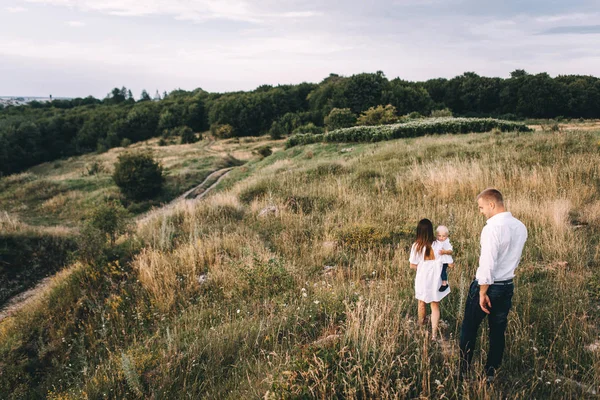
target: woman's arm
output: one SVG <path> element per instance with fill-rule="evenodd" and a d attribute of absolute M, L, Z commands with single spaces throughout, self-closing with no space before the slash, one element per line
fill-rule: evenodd
<path fill-rule="evenodd" d="M 416 270 L 418 266 L 418 264 L 416 264 L 410 263 L 410 268 Z"/>

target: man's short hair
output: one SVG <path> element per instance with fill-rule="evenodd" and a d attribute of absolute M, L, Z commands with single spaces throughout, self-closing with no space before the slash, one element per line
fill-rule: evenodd
<path fill-rule="evenodd" d="M 482 199 L 486 201 L 494 202 L 495 203 L 499 205 L 504 205 L 503 201 L 503 197 L 501 193 L 501 192 L 494 188 L 488 188 L 484 190 L 477 196 L 477 200 Z"/>

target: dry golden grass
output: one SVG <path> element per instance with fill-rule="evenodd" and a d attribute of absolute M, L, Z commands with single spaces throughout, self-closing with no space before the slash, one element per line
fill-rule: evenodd
<path fill-rule="evenodd" d="M 593 398 L 592 390 L 600 385 L 600 353 L 589 350 L 598 339 L 598 310 L 589 285 L 600 275 L 599 176 L 600 154 L 592 144 L 598 142 L 598 133 L 470 135 L 431 137 L 354 146 L 352 153 L 338 153 L 346 145 L 318 144 L 276 153 L 248 171 L 251 176 L 199 202 L 185 202 L 137 223 L 136 237 L 145 247 L 132 262 L 131 288 L 118 292 L 113 282 L 104 307 L 95 311 L 118 338 L 110 340 L 111 357 L 85 360 L 95 371 L 87 378 L 58 388 L 55 392 L 99 397 L 111 391 L 121 397 L 175 398 L 185 396 L 212 398 L 490 398 Z M 515 294 L 507 332 L 507 347 L 497 383 L 489 388 L 479 380 L 465 383 L 457 382 L 457 344 L 467 288 L 478 265 L 479 235 L 486 221 L 477 211 L 475 197 L 483 188 L 495 186 L 504 193 L 509 210 L 528 227 L 529 237 L 517 275 Z M 429 330 L 415 324 L 414 272 L 408 268 L 408 253 L 414 227 L 424 216 L 451 229 L 450 238 L 456 250 L 456 268 L 450 272 L 451 294 L 441 303 L 443 344 L 431 344 Z M 92 326 L 85 340 L 91 344 L 102 342 L 98 326 Z M 486 351 L 477 351 L 474 366 L 480 370 Z M 259 218 L 260 211 L 273 205 L 278 211 Z M 136 315 L 149 315 L 142 329 Z M 484 333 L 479 343 L 484 350 L 488 339 Z"/>

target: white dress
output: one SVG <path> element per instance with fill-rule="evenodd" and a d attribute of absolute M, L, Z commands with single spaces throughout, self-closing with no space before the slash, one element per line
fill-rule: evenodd
<path fill-rule="evenodd" d="M 426 302 L 424 303 L 438 302 L 450 293 L 450 288 L 449 288 L 442 292 L 438 291 L 442 283 L 441 275 L 442 267 L 442 263 L 438 256 L 435 260 L 424 260 L 425 248 L 418 254 L 416 250 L 416 244 L 412 244 L 409 262 L 412 264 L 417 264 L 417 271 L 415 279 L 415 297 L 419 300 Z"/>

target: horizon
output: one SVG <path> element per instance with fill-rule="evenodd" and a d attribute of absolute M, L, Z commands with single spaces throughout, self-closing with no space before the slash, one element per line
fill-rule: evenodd
<path fill-rule="evenodd" d="M 5 93 L 27 93 L 31 98 L 55 94 L 65 97 L 104 97 L 117 82 L 123 82 L 138 97 L 144 87 L 149 93 L 198 88 L 211 92 L 249 91 L 259 86 L 321 81 L 333 71 L 344 76 L 381 69 L 387 76 L 413 81 L 421 81 L 437 77 L 450 78 L 471 70 L 483 76 L 507 77 L 512 70 L 523 69 L 531 73 L 592 75 L 600 70 L 600 25 L 596 22 L 600 16 L 597 4 L 591 0 L 575 0 L 567 4 L 537 0 L 522 2 L 512 0 L 498 4 L 482 4 L 473 0 L 387 0 L 373 3 L 328 1 L 250 2 L 246 0 L 170 0 L 161 0 L 148 4 L 127 0 L 108 3 L 98 0 L 6 0 L 0 15 L 0 85 Z"/>
<path fill-rule="evenodd" d="M 55 95 L 51 93 L 48 95 L 7 95 L 0 94 L 0 98 L 6 99 L 23 98 L 32 98 L 49 99 L 51 94 L 53 100 L 61 99 L 66 100 L 77 98 L 85 98 L 90 96 L 101 100 L 107 97 L 114 88 L 119 88 L 124 87 L 131 90 L 129 87 L 123 85 L 111 87 L 104 96 L 95 96 L 91 94 L 78 96 L 69 96 Z M 306 80 L 292 83 L 260 84 L 253 88 L 246 90 L 241 89 L 222 92 L 206 91 L 210 93 L 231 93 L 244 91 L 245 92 L 250 92 L 255 90 L 259 87 L 265 85 L 276 87 L 280 85 L 297 85 L 303 83 L 313 83 L 317 84 L 333 74 L 345 77 L 352 76 L 339 74 L 333 72 L 320 80 L 313 82 Z M 436 76 L 422 80 L 414 80 L 410 82 L 423 82 L 434 79 L 452 79 L 461 75 L 472 72 L 482 77 L 508 79 L 510 78 L 510 73 L 514 71 L 507 72 L 507 76 L 492 76 L 481 74 L 476 71 L 464 71 L 463 73 L 449 77 Z M 553 78 L 569 75 L 588 76 L 597 78 L 600 77 L 592 74 L 569 74 L 561 73 L 554 75 L 548 73 L 549 76 Z M 204 88 L 196 87 L 188 89 L 179 87 L 170 90 L 166 90 L 167 93 L 177 90 L 182 90 L 190 92 L 198 89 L 205 90 Z M 533 72 L 525 70 L 530 75 L 534 75 L 542 73 L 547 73 L 546 71 L 539 71 Z M 389 77 L 384 71 L 384 74 L 389 81 L 397 78 L 407 80 L 400 76 L 394 77 Z M 132 89 L 132 94 L 137 101 L 140 97 L 141 91 L 137 95 Z M 149 90 L 142 88 L 152 97 L 156 90 Z M 356 74 L 365 73 L 376 73 L 377 71 L 367 72 L 369 71 L 363 71 Z M 163 95 L 164 91 L 157 89 L 160 95 Z"/>

